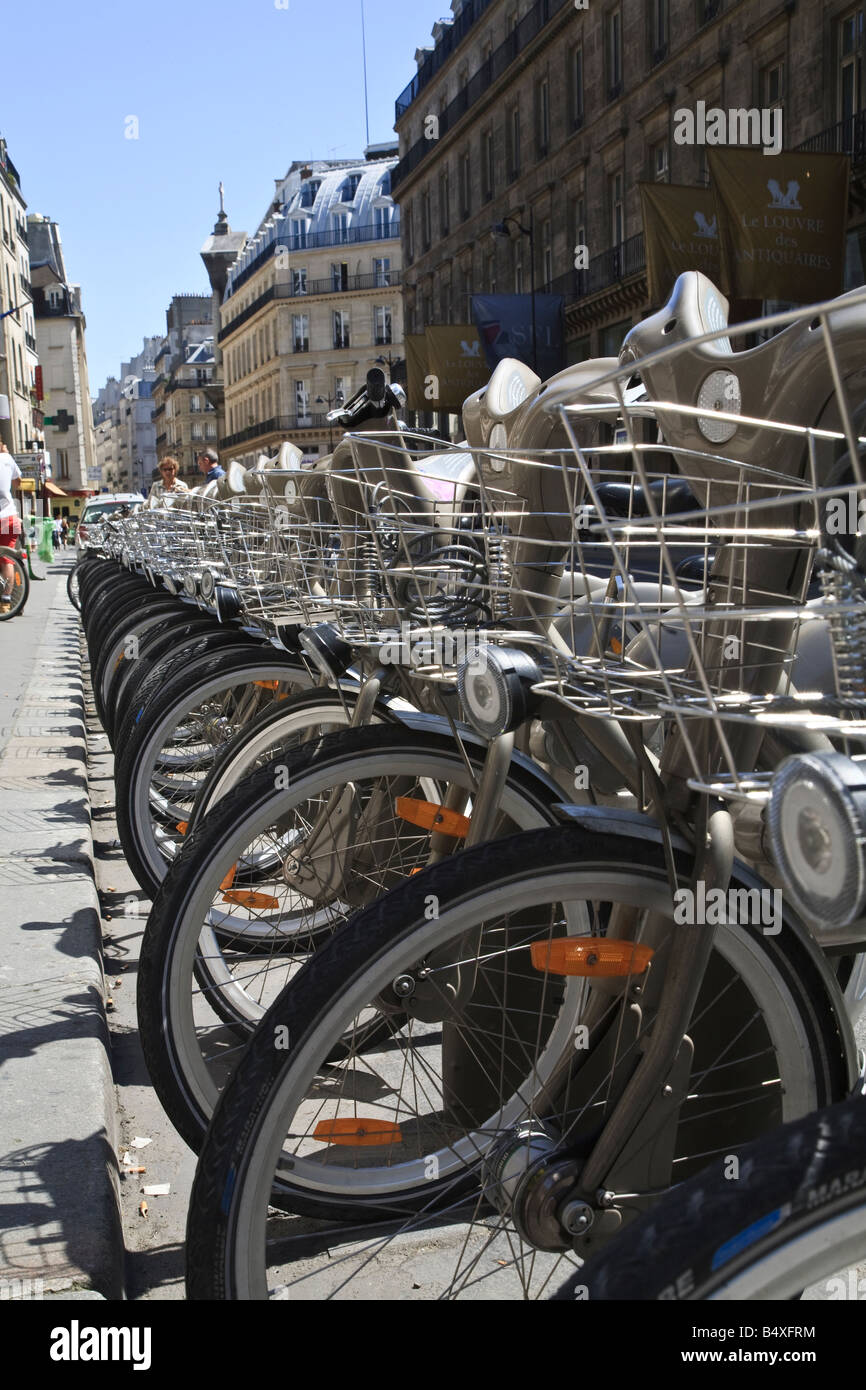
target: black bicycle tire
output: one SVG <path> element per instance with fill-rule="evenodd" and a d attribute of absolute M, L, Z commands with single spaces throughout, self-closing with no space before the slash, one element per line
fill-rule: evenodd
<path fill-rule="evenodd" d="M 866 1201 L 866 1100 L 860 1098 L 826 1107 L 758 1139 L 700 1173 L 668 1194 L 654 1209 L 628 1226 L 616 1240 L 591 1260 L 557 1292 L 556 1300 L 698 1301 L 709 1297 L 731 1278 L 787 1244 L 805 1230 Z"/>

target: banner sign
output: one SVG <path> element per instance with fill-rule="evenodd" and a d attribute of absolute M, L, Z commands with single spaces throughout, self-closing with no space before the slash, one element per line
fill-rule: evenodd
<path fill-rule="evenodd" d="M 425 329 L 426 368 L 421 409 L 436 411 L 460 412 L 467 397 L 487 384 L 490 375 L 477 328 L 473 324 L 432 326 Z"/>
<path fill-rule="evenodd" d="M 678 276 L 685 271 L 700 270 L 720 288 L 721 268 L 718 220 L 713 193 L 709 188 L 661 183 L 639 183 L 640 190 L 649 297 L 650 303 L 661 305 L 666 301 Z"/>
<path fill-rule="evenodd" d="M 843 292 L 849 163 L 847 155 L 784 152 L 770 158 L 759 151 L 737 148 L 708 150 L 708 161 L 717 214 L 724 292 L 737 298 L 776 299 L 805 303 L 831 298 Z"/>
<path fill-rule="evenodd" d="M 502 358 L 515 358 L 532 367 L 544 381 L 564 367 L 563 296 L 540 293 L 534 296 L 537 345 L 537 367 L 534 361 L 532 338 L 532 295 L 476 295 L 472 297 L 472 314 L 482 338 L 487 365 L 491 371 Z"/>
<path fill-rule="evenodd" d="M 424 398 L 425 379 L 427 375 L 427 354 L 424 334 L 406 334 L 403 341 L 406 355 L 407 404 L 410 409 L 418 411 L 427 410 L 431 408 Z"/>

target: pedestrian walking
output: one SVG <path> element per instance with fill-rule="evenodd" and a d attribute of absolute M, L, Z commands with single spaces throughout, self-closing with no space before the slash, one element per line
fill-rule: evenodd
<path fill-rule="evenodd" d="M 68 548 L 69 533 L 70 529 L 68 519 L 63 516 L 61 523 L 61 537 L 62 547 L 64 550 Z"/>
<path fill-rule="evenodd" d="M 53 548 L 56 552 L 60 547 L 62 534 L 61 525 L 61 518 L 55 517 L 53 522 L 52 535 Z"/>

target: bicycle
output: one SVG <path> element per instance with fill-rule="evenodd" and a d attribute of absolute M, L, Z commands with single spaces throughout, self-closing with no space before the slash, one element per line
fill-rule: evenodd
<path fill-rule="evenodd" d="M 198 1166 L 188 1225 L 188 1289 L 191 1297 L 293 1297 L 290 1212 L 343 1221 L 392 1223 L 382 1239 L 346 1255 L 346 1284 L 372 1254 L 443 1221 L 462 1222 L 448 1292 L 469 1292 L 496 1273 L 511 1293 L 546 1291 L 576 1264 L 715 1150 L 844 1096 L 858 1083 L 857 1057 L 843 1002 L 821 946 L 861 944 L 857 901 L 823 902 L 800 886 L 762 932 L 729 920 L 678 933 L 672 906 L 711 891 L 761 903 L 774 889 L 734 859 L 734 835 L 766 872 L 775 872 L 755 811 L 768 802 L 773 767 L 759 771 L 764 729 L 776 727 L 826 759 L 865 732 L 850 658 L 863 616 L 860 598 L 837 584 L 852 571 L 822 558 L 817 567 L 832 623 L 836 687 L 801 699 L 789 681 L 799 628 L 807 623 L 811 560 L 822 553 L 819 504 L 864 487 L 849 404 L 831 385 L 851 369 L 861 295 L 768 321 L 791 330 L 747 354 L 699 351 L 722 337 L 717 312 L 694 334 L 695 295 L 710 296 L 702 276 L 685 276 L 665 310 L 628 335 L 619 381 L 630 457 L 643 501 L 653 498 L 645 458 L 657 446 L 687 465 L 700 544 L 714 550 L 707 598 L 678 586 L 670 547 L 678 533 L 651 503 L 624 523 L 606 508 L 595 479 L 601 452 L 580 446 L 568 405 L 560 412 L 577 464 L 562 517 L 575 518 L 588 501 L 623 582 L 622 629 L 638 628 L 617 650 L 597 621 L 589 653 L 551 645 L 536 674 L 492 662 L 460 673 L 464 704 L 496 745 L 526 716 L 519 690 L 567 706 L 578 721 L 622 726 L 638 768 L 638 812 L 572 805 L 561 829 L 487 844 L 435 864 L 359 914 L 312 955 L 264 1016 L 218 1102 Z M 628 572 L 630 547 L 655 539 L 677 598 L 665 609 L 639 600 Z M 731 384 L 755 405 L 777 364 L 798 363 L 783 376 L 781 421 L 722 393 Z M 539 572 L 529 593 L 536 607 L 553 596 L 545 568 L 549 534 L 538 539 Z M 645 410 L 664 423 L 664 443 L 644 446 L 635 427 Z M 650 334 L 682 324 L 677 345 L 630 356 Z M 650 399 L 631 408 L 621 388 L 638 371 Z M 827 484 L 834 451 L 846 448 L 850 479 Z M 670 364 L 693 353 L 686 401 Z M 815 348 L 841 369 L 838 376 L 817 364 Z M 726 379 L 702 394 L 710 367 Z M 723 643 L 734 636 L 738 652 L 726 666 Z M 829 831 L 834 854 L 846 857 L 837 833 Z"/>
<path fill-rule="evenodd" d="M 22 613 L 29 597 L 30 589 L 30 580 L 28 568 L 28 551 L 19 536 L 14 546 L 0 546 L 0 621 L 6 621 Z"/>

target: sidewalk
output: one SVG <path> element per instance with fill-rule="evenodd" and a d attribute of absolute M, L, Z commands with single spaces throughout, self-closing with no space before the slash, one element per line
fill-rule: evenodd
<path fill-rule="evenodd" d="M 94 879 L 78 617 L 66 597 L 66 579 L 75 555 L 58 556 L 45 583 L 34 583 L 25 613 L 0 627 L 0 713 L 0 782 L 4 811 L 0 832 L 0 890 L 4 908 L 0 922 L 0 1295 L 10 1280 L 41 1280 L 45 1294 L 91 1289 L 108 1298 L 122 1297 L 123 1247 L 118 1207 L 114 1100 L 104 1002 L 99 909 Z"/>

